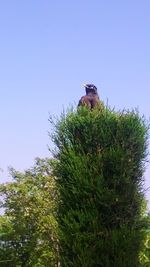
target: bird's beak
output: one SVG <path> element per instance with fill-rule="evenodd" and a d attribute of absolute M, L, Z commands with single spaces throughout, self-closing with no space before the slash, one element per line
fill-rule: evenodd
<path fill-rule="evenodd" d="M 86 87 L 86 83 L 82 84 L 83 87 L 85 88 Z"/>

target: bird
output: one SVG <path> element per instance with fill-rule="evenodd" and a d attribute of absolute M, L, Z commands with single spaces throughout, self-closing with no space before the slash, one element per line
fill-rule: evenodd
<path fill-rule="evenodd" d="M 83 85 L 85 89 L 86 95 L 81 97 L 80 101 L 79 99 L 78 107 L 81 106 L 85 106 L 91 109 L 95 108 L 98 104 L 100 101 L 97 90 L 97 87 L 93 84 L 83 84 Z"/>

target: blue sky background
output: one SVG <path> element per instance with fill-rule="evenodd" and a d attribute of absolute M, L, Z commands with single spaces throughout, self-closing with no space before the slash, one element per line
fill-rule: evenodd
<path fill-rule="evenodd" d="M 6 0 L 0 2 L 0 121 L 1 125 L 0 152 L 0 166 L 4 171 L 0 173 L 1 181 L 8 181 L 7 167 L 11 165 L 18 170 L 23 170 L 33 165 L 35 157 L 44 157 L 50 155 L 46 145 L 51 145 L 47 132 L 51 129 L 48 121 L 49 113 L 59 115 L 62 109 L 73 103 L 78 103 L 79 98 L 84 94 L 84 90 L 80 85 L 85 82 L 94 83 L 98 88 L 101 99 L 106 102 L 108 98 L 109 104 L 117 109 L 139 107 L 140 113 L 145 115 L 148 120 L 150 116 L 150 17 L 150 0 L 129 0 L 124 1 L 114 0 L 90 0 L 78 0 L 74 1 L 64 0 L 55 1 L 49 0 Z M 146 187 L 150 186 L 150 167 L 148 166 L 146 174 Z M 150 193 L 146 194 L 150 200 Z"/>

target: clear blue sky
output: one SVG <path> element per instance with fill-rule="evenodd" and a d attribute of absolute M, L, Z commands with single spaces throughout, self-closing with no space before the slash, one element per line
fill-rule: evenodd
<path fill-rule="evenodd" d="M 22 170 L 32 166 L 35 158 L 49 156 L 47 146 L 50 142 L 48 135 L 50 128 L 48 121 L 49 112 L 53 114 L 60 114 L 63 108 L 72 103 L 77 103 L 84 91 L 80 84 L 87 82 L 91 82 L 97 85 L 101 99 L 108 103 L 117 109 L 139 107 L 140 112 L 148 119 L 150 115 L 150 19 L 150 0 L 129 0 L 124 1 L 116 0 L 90 0 L 63 1 L 39 0 L 6 0 L 0 2 L 0 120 L 1 126 L 0 151 L 0 166 L 4 171 L 0 176 L 4 182 L 8 179 L 6 174 L 7 166 L 13 166 L 18 170 Z M 146 173 L 146 186 L 150 186 L 150 166 Z"/>

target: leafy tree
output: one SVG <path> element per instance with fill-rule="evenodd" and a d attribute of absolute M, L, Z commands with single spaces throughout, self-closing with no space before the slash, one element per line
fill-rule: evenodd
<path fill-rule="evenodd" d="M 36 163 L 34 167 L 28 170 L 24 173 L 20 173 L 12 169 L 11 172 L 13 179 L 13 181 L 7 184 L 1 185 L 0 192 L 4 199 L 2 207 L 5 208 L 5 214 L 0 217 L 0 231 L 1 235 L 0 240 L 0 266 L 12 266 L 10 267 L 31 266 L 41 267 L 50 266 L 58 266 L 58 257 L 57 224 L 55 218 L 57 199 L 57 193 L 54 179 L 51 174 L 50 160 L 46 159 L 36 159 Z"/>
<path fill-rule="evenodd" d="M 150 265 L 150 215 L 149 213 L 146 217 L 145 215 L 145 222 L 146 222 L 148 226 L 145 230 L 145 234 L 144 245 L 140 253 L 140 259 L 141 267 L 149 267 Z"/>
<path fill-rule="evenodd" d="M 57 178 L 57 185 L 59 190 L 60 198 L 58 214 L 58 219 L 60 238 L 61 267 L 80 267 L 139 267 L 139 253 L 142 247 L 145 224 L 141 213 L 144 196 L 143 189 L 143 175 L 145 167 L 145 161 L 147 154 L 147 134 L 148 128 L 144 119 L 139 116 L 138 112 L 117 112 L 101 105 L 100 107 L 91 111 L 84 107 L 79 108 L 76 112 L 68 112 L 66 116 L 63 114 L 60 120 L 52 122 L 55 129 L 52 138 L 56 146 L 54 155 L 57 160 L 54 172 Z"/>

